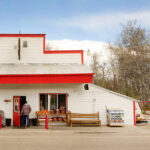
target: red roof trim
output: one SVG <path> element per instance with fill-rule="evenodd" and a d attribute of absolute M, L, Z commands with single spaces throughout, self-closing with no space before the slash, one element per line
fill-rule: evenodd
<path fill-rule="evenodd" d="M 44 51 L 45 54 L 51 54 L 64 53 L 82 53 L 84 51 L 82 50 L 52 50 L 48 51 Z"/>
<path fill-rule="evenodd" d="M 2 76 L 6 76 L 4 77 L 9 76 L 71 76 L 69 75 L 73 76 L 82 75 L 80 76 L 85 75 L 94 75 L 94 73 L 75 73 L 73 74 L 0 74 L 0 78 Z"/>
<path fill-rule="evenodd" d="M 44 34 L 0 34 L 0 37 L 44 37 L 46 35 Z"/>
<path fill-rule="evenodd" d="M 47 84 L 51 83 L 49 84 L 56 83 L 92 83 L 92 81 L 93 73 L 89 73 L 84 74 L 32 74 L 26 75 L 28 74 L 24 75 L 23 74 L 19 75 L 0 75 L 0 84 Z"/>

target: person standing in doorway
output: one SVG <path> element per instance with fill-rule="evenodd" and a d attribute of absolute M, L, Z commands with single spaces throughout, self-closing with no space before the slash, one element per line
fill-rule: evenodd
<path fill-rule="evenodd" d="M 28 128 L 30 124 L 29 121 L 29 115 L 31 111 L 31 107 L 28 103 L 27 105 L 27 101 L 25 101 L 25 103 L 22 108 L 21 114 L 22 114 L 21 126 L 25 125 L 24 124 L 24 120 L 28 121 L 27 122 L 27 126 Z"/>

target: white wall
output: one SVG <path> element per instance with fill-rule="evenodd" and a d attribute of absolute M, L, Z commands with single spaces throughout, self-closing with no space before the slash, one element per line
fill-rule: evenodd
<path fill-rule="evenodd" d="M 94 85 L 90 84 L 90 91 L 94 91 L 95 96 L 96 100 L 96 107 L 99 107 L 96 109 L 100 109 L 101 117 L 103 118 L 102 121 L 103 124 L 106 124 L 106 106 L 109 109 L 113 108 L 120 109 L 124 110 L 125 124 L 129 125 L 134 124 L 133 119 L 134 121 L 133 112 L 133 100 L 132 100 L 128 97 L 120 94 L 120 97 L 118 93 L 112 92 L 108 90 L 98 87 Z M 136 115 L 137 114 L 141 114 L 141 110 L 138 104 L 138 102 L 135 102 Z"/>
<path fill-rule="evenodd" d="M 30 119 L 31 118 L 35 117 L 35 111 L 38 111 L 39 109 L 39 93 L 69 93 L 69 109 L 73 99 L 72 100 L 71 97 L 72 93 L 76 91 L 77 88 L 77 92 L 80 88 L 82 88 L 80 84 L 65 84 L 67 85 L 61 84 L 62 85 L 58 84 L 55 85 L 51 84 L 40 85 L 36 84 L 38 85 L 4 85 L 3 88 L 1 84 L 0 91 L 0 110 L 3 110 L 5 113 L 6 118 L 13 118 L 13 96 L 26 96 L 26 98 L 28 102 L 31 106 L 32 107 L 32 111 L 30 115 Z M 11 103 L 5 103 L 4 100 L 7 99 L 11 99 Z"/>
<path fill-rule="evenodd" d="M 0 89 L 0 109 L 4 110 L 7 118 L 12 118 L 13 116 L 12 111 L 13 113 L 12 106 L 12 102 L 7 104 L 2 100 L 7 99 L 13 99 L 13 96 L 26 96 L 27 98 L 28 103 L 30 104 L 32 108 L 32 113 L 31 111 L 30 118 L 35 117 L 35 111 L 39 111 L 39 93 L 67 93 L 69 94 L 68 101 L 68 110 L 78 113 L 87 113 L 100 112 L 100 119 L 102 120 L 102 124 L 106 126 L 106 105 L 108 109 L 109 108 L 116 108 L 124 110 L 125 116 L 125 125 L 133 125 L 133 101 L 116 95 L 100 89 L 94 87 L 90 85 L 88 91 L 84 89 L 82 84 L 49 84 L 45 85 L 12 85 L 3 87 L 6 89 Z M 96 101 L 93 100 L 95 99 Z"/>
<path fill-rule="evenodd" d="M 0 63 L 76 63 L 81 64 L 81 55 L 80 53 L 66 54 L 43 54 L 43 37 L 21 37 L 21 59 L 19 62 L 18 57 L 18 38 L 16 37 L 0 37 Z M 27 41 L 28 43 L 28 47 L 26 48 L 23 47 L 23 41 Z"/>

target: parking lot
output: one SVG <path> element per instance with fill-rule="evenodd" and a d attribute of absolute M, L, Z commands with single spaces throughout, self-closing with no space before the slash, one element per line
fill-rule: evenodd
<path fill-rule="evenodd" d="M 115 127 L 108 127 L 104 126 L 100 127 L 67 127 L 57 126 L 53 127 L 52 126 L 50 130 L 46 130 L 43 128 L 34 128 L 20 129 L 4 128 L 0 130 L 0 150 L 36 150 L 47 149 L 56 150 L 54 149 L 68 150 L 72 149 L 73 150 L 109 150 L 144 150 L 149 149 L 150 145 L 150 125 L 145 125 L 147 126 L 139 126 L 133 127 L 135 126 Z"/>

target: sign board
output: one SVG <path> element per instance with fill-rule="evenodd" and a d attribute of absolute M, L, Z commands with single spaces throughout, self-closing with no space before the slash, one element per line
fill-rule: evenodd
<path fill-rule="evenodd" d="M 108 125 L 111 126 L 123 126 L 124 124 L 124 111 L 123 110 L 119 110 L 118 108 L 118 110 L 114 109 L 107 109 L 107 117 Z"/>
<path fill-rule="evenodd" d="M 12 99 L 5 99 L 4 102 L 8 102 L 7 103 L 12 101 L 10 100 Z"/>

